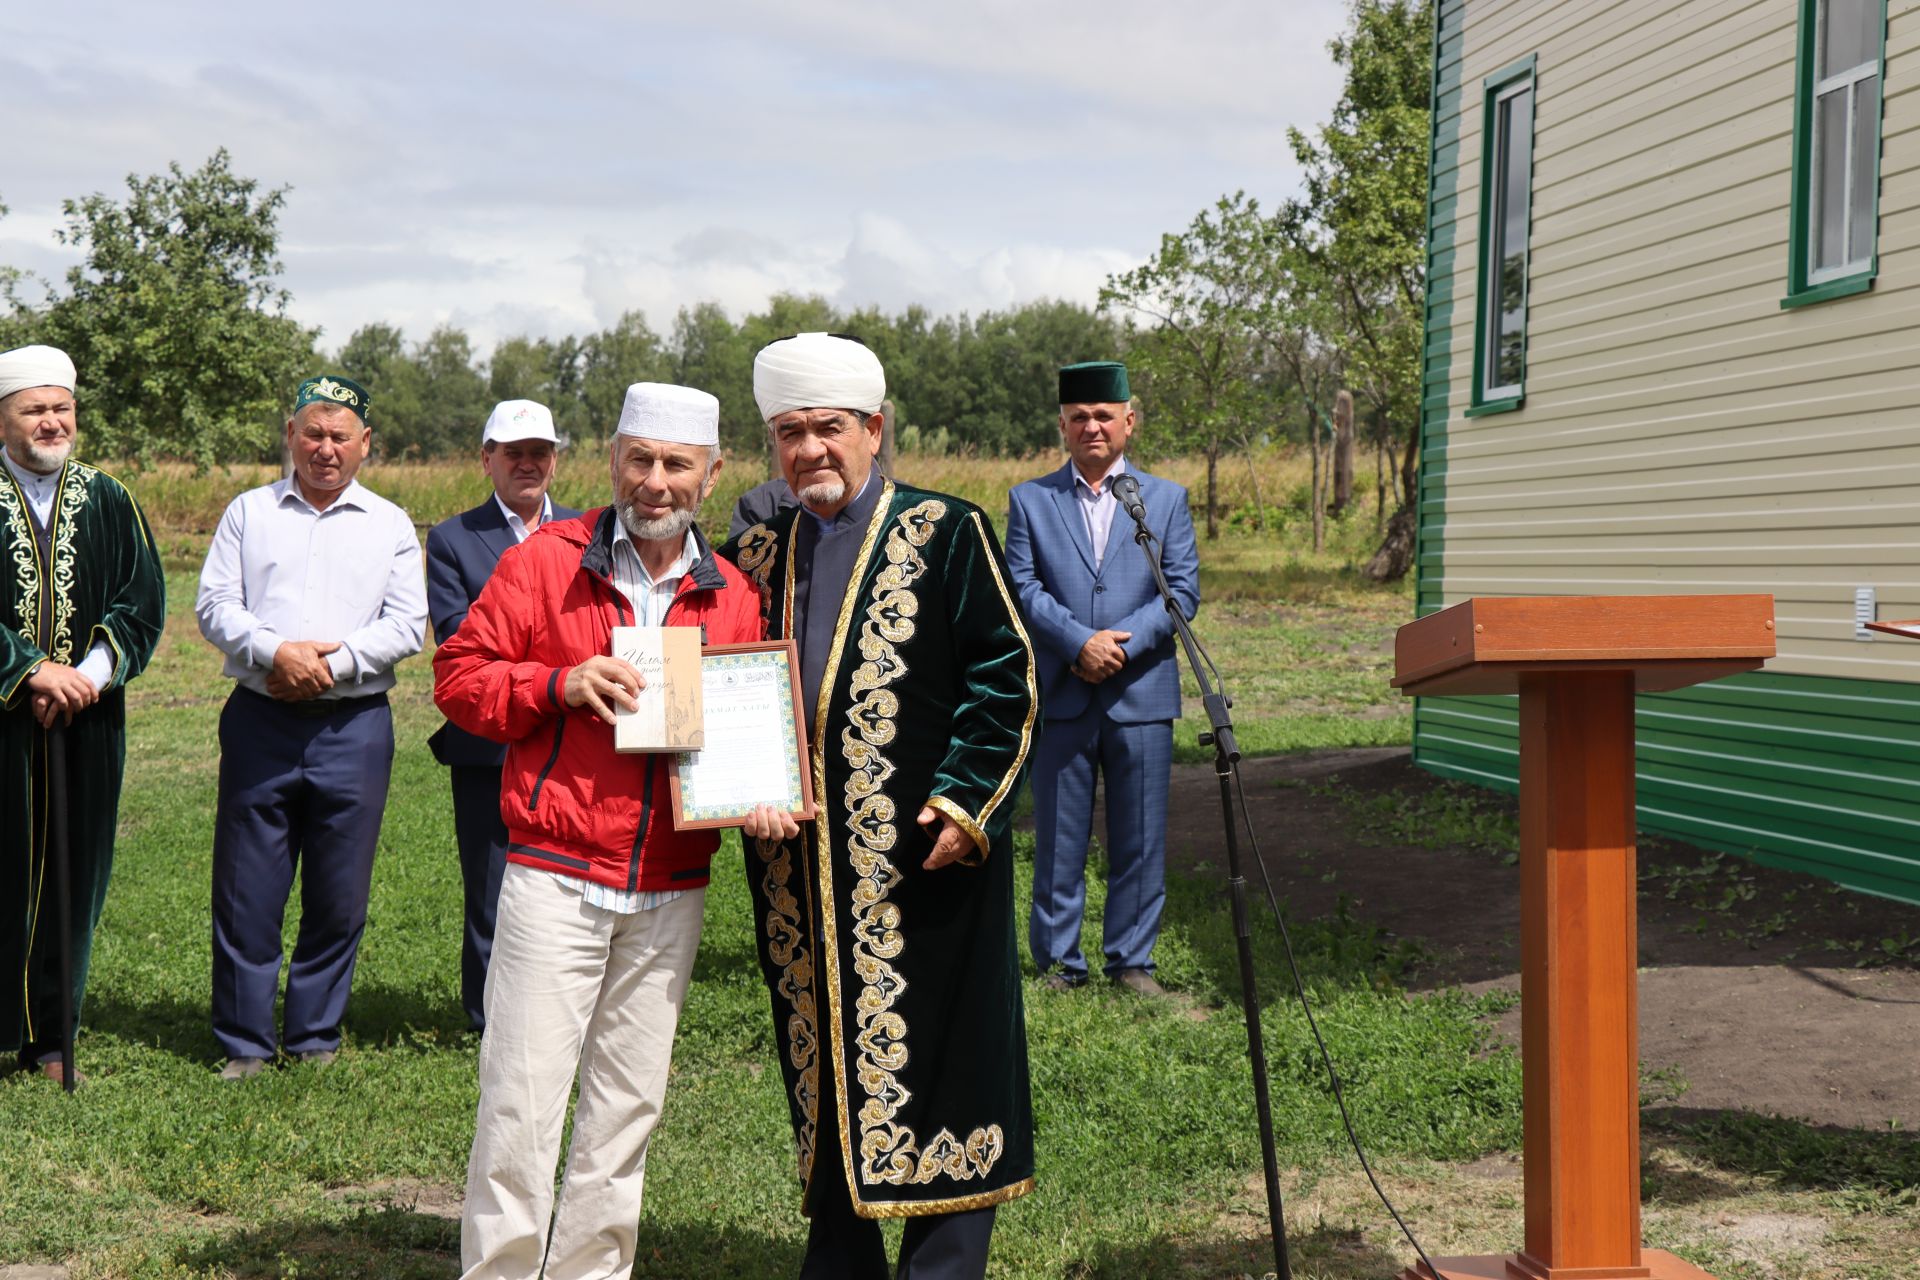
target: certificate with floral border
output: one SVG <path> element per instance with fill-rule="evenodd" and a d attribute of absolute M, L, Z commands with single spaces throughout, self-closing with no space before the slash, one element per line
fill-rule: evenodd
<path fill-rule="evenodd" d="M 677 829 L 738 827 L 759 804 L 768 803 L 785 810 L 797 820 L 811 820 L 815 814 L 811 769 L 805 736 L 797 645 L 790 640 L 704 647 L 701 658 L 705 745 L 699 752 L 677 754 L 669 779 L 673 821 Z"/>

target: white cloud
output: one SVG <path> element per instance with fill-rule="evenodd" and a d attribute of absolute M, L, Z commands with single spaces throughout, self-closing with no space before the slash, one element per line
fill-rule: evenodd
<path fill-rule="evenodd" d="M 1324 46 L 1345 20 L 1342 0 L 1216 0 L 1202 11 L 1140 0 L 972 1 L 927 7 L 854 0 L 808 7 L 771 0 L 713 0 L 703 5 L 584 0 L 533 9 L 496 0 L 405 5 L 342 0 L 328 29 L 360 32 L 352 59 L 320 55 L 303 12 L 226 3 L 152 7 L 125 0 L 75 0 L 60 11 L 13 5 L 0 19 L 0 125 L 8 139 L 0 261 L 46 269 L 72 260 L 49 239 L 62 197 L 120 189 L 126 173 L 194 166 L 225 145 L 237 171 L 292 190 L 282 221 L 286 278 L 301 320 L 325 326 L 328 346 L 374 319 L 399 324 L 417 339 L 438 322 L 466 325 L 482 350 L 506 334 L 586 332 L 638 307 L 662 330 L 681 306 L 714 299 L 738 317 L 775 292 L 820 293 L 842 304 L 976 311 L 1048 296 L 1091 302 L 1107 273 L 1130 266 L 1222 193 L 1242 187 L 1271 202 L 1297 183 L 1284 129 L 1325 119 L 1340 85 Z"/>

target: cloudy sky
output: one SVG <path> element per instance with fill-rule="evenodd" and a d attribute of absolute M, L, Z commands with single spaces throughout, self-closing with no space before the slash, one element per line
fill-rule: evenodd
<path fill-rule="evenodd" d="M 1242 187 L 1268 202 L 1292 194 L 1298 180 L 1284 131 L 1325 120 L 1340 86 L 1325 47 L 1344 22 L 1343 0 L 1023 0 L 792 3 L 788 0 L 587 0 L 526 4 L 346 0 L 329 6 L 103 3 L 0 5 L 0 202 L 0 261 L 54 275 L 70 261 L 53 241 L 62 197 L 122 190 L 127 173 L 196 166 L 223 145 L 240 173 L 292 189 L 282 222 L 282 252 L 296 313 L 334 349 L 361 323 L 388 320 L 417 338 L 442 321 L 467 327 L 483 350 L 504 335 L 586 333 L 637 307 L 663 329 L 679 306 L 716 299 L 738 318 L 776 291 L 818 292 L 841 304 L 979 311 L 1048 296 L 1090 302 L 1107 273 L 1133 265 L 1220 194 Z"/>

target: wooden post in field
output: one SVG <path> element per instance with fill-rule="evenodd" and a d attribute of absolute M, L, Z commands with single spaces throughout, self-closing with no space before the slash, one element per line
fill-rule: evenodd
<path fill-rule="evenodd" d="M 1474 599 L 1428 615 L 1397 632 L 1395 686 L 1411 696 L 1519 694 L 1522 1071 L 1524 1098 L 1524 1240 L 1519 1253 L 1440 1258 L 1404 1271 L 1400 1280 L 1713 1280 L 1708 1274 L 1667 1252 L 1642 1248 L 1640 1211 L 1634 693 L 1666 691 L 1760 667 L 1776 652 L 1772 596 L 1675 596 Z"/>
<path fill-rule="evenodd" d="M 895 478 L 895 407 L 890 398 L 882 402 L 881 411 L 883 422 L 883 432 L 880 451 L 877 462 L 882 475 L 888 478 Z"/>
<path fill-rule="evenodd" d="M 1334 429 L 1332 479 L 1332 497 L 1328 514 L 1338 517 L 1352 503 L 1354 475 L 1354 404 L 1352 394 L 1344 389 L 1337 393 L 1333 415 Z"/>

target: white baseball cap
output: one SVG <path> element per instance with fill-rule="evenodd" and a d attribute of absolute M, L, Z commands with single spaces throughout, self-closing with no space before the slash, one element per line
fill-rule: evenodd
<path fill-rule="evenodd" d="M 528 399 L 500 401 L 490 413 L 483 430 L 483 445 L 528 440 L 544 440 L 559 445 L 560 441 L 556 433 L 551 412 L 544 406 Z"/>

